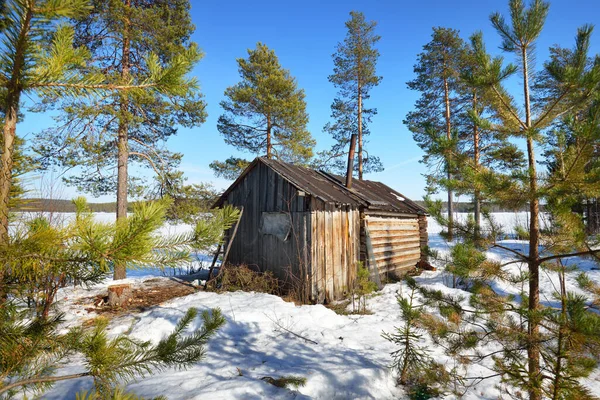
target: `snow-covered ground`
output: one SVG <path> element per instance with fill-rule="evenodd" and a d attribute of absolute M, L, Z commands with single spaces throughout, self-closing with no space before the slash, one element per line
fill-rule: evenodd
<path fill-rule="evenodd" d="M 298 306 L 271 295 L 241 292 L 220 294 L 201 292 L 169 301 L 142 313 L 118 317 L 111 322 L 110 329 L 115 334 L 131 329 L 131 335 L 140 339 L 157 341 L 173 329 L 177 321 L 190 306 L 201 309 L 220 308 L 228 322 L 209 344 L 206 360 L 185 371 L 169 370 L 128 385 L 128 389 L 142 396 L 165 395 L 172 399 L 388 399 L 404 397 L 402 389 L 395 386 L 395 378 L 388 368 L 394 346 L 380 336 L 383 331 L 388 332 L 401 325 L 396 296 L 407 288 L 401 283 L 387 285 L 367 302 L 367 306 L 374 314 L 341 316 L 321 305 Z M 67 288 L 60 292 L 59 299 L 67 313 L 66 327 L 95 316 L 84 310 L 85 306 L 76 304 L 75 299 L 99 293 L 106 287 L 106 283 L 91 290 Z M 73 399 L 77 391 L 92 387 L 90 378 L 58 383 L 44 398 L 51 399 Z M 455 294 L 467 293 L 448 287 L 450 281 L 443 271 L 425 272 L 417 278 L 420 284 Z M 262 380 L 264 376 L 279 377 L 285 375 L 299 375 L 307 378 L 307 384 L 296 391 L 277 388 Z M 465 399 L 498 399 L 501 394 L 496 386 L 499 380 L 485 380 L 469 390 Z M 494 217 L 510 231 L 515 224 L 526 224 L 527 213 L 496 213 Z M 439 227 L 433 222 L 429 222 L 430 246 L 441 252 L 448 252 L 447 244 L 439 237 Z M 596 281 L 600 283 L 600 272 L 592 261 L 573 258 L 568 262 L 576 263 Z M 553 277 L 541 274 L 542 301 L 552 302 L 552 286 L 558 282 Z M 490 259 L 511 260 L 511 254 L 501 250 L 488 251 Z M 585 382 L 596 392 L 600 394 L 600 371 Z M 497 290 L 506 293 L 518 293 L 520 288 L 498 283 Z M 82 366 L 75 360 L 61 372 L 69 373 L 80 371 Z M 439 362 L 447 361 L 444 355 L 431 344 L 432 356 Z M 504 243 L 509 246 L 524 248 L 525 242 L 509 240 Z M 488 374 L 485 366 L 474 366 L 470 372 Z M 313 341 L 307 341 L 287 333 L 281 326 Z M 570 274 L 568 283 L 573 287 L 575 274 Z M 148 278 L 132 278 L 136 283 Z M 170 227 L 174 232 L 184 227 Z"/>

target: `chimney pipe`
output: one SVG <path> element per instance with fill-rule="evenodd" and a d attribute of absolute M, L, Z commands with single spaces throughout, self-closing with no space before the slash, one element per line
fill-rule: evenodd
<path fill-rule="evenodd" d="M 350 147 L 348 155 L 347 173 L 346 178 L 346 186 L 347 188 L 351 188 L 352 184 L 352 179 L 354 163 L 355 149 L 356 145 L 357 135 L 356 134 L 352 134 L 350 143 Z"/>

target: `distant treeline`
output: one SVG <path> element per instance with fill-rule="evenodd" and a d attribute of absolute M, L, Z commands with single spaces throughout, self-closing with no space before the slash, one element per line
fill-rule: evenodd
<path fill-rule="evenodd" d="M 528 211 L 528 206 L 523 207 L 519 209 L 509 209 L 501 207 L 497 205 L 489 204 L 484 204 L 482 208 L 491 212 L 511 212 Z M 473 212 L 473 203 L 469 202 L 454 202 L 454 206 L 455 212 Z M 417 200 L 416 203 L 424 207 L 425 205 L 423 200 Z M 443 206 L 443 211 L 446 212 L 447 210 L 447 202 L 442 202 Z M 545 208 L 544 205 L 540 203 L 540 211 L 544 212 Z"/>
<path fill-rule="evenodd" d="M 16 212 L 38 212 L 42 211 L 47 212 L 75 212 L 75 206 L 71 200 L 59 199 L 48 199 L 33 198 L 29 199 L 22 199 L 16 207 L 13 207 L 11 211 Z M 88 205 L 93 212 L 115 212 L 116 208 L 116 202 L 108 202 L 106 203 L 88 203 Z"/>
<path fill-rule="evenodd" d="M 71 200 L 57 199 L 47 199 L 34 198 L 30 199 L 23 199 L 20 204 L 11 211 L 28 212 L 37 212 L 41 211 L 50 212 L 75 212 L 75 207 Z M 116 212 L 116 202 L 106 202 L 104 203 L 88 203 L 88 205 L 93 212 Z M 473 204 L 469 202 L 455 202 L 455 208 L 456 212 L 473 212 Z M 520 209 L 508 209 L 502 208 L 496 205 L 487 205 L 486 207 L 492 212 L 506 212 L 527 211 L 527 207 Z M 423 200 L 417 200 L 416 203 L 424 207 Z M 443 202 L 444 209 L 447 209 L 447 203 Z M 541 211 L 544 211 L 544 205 L 540 205 Z M 136 203 L 132 202 L 130 208 Z"/>

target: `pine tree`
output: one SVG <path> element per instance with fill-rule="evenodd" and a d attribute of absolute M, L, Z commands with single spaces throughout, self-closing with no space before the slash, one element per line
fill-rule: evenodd
<path fill-rule="evenodd" d="M 77 187 L 79 191 L 100 195 L 117 193 L 117 218 L 126 218 L 128 194 L 140 194 L 144 185 L 140 178 L 132 177 L 130 167 L 137 165 L 151 169 L 164 181 L 172 175 L 181 158 L 181 154 L 173 154 L 164 148 L 165 141 L 177 133 L 177 126 L 191 127 L 200 125 L 206 118 L 205 103 L 194 79 L 183 79 L 174 83 L 169 92 L 149 91 L 130 93 L 119 92 L 107 97 L 90 99 L 82 98 L 68 99 L 60 105 L 59 125 L 44 131 L 38 135 L 36 148 L 47 166 L 55 165 L 64 168 L 78 167 L 77 173 L 65 179 L 66 183 Z M 90 50 L 92 62 L 85 65 L 87 69 L 102 74 L 107 81 L 139 85 L 151 74 L 154 63 L 147 62 L 150 55 L 161 65 L 176 64 L 182 76 L 189 72 L 202 57 L 202 53 L 190 39 L 194 29 L 191 22 L 189 1 L 140 0 L 106 1 L 94 0 L 92 13 L 74 21 L 77 45 Z M 125 278 L 125 270 L 117 268 L 114 279 Z"/>
<path fill-rule="evenodd" d="M 424 338 L 424 334 L 423 330 L 420 326 L 419 320 L 422 316 L 424 311 L 424 304 L 419 304 L 416 299 L 418 295 L 418 286 L 415 280 L 408 276 L 405 281 L 409 291 L 407 295 L 398 295 L 397 300 L 400 307 L 403 326 L 396 329 L 395 333 L 383 333 L 382 336 L 400 348 L 391 353 L 393 361 L 391 368 L 396 370 L 398 374 L 398 381 L 401 385 L 408 386 L 411 392 L 418 388 L 418 386 L 426 386 L 432 382 L 427 382 L 425 371 L 431 370 L 431 366 L 433 362 L 431 356 L 426 348 L 420 344 Z"/>
<path fill-rule="evenodd" d="M 477 362 L 490 358 L 494 360 L 494 369 L 512 389 L 526 391 L 530 400 L 552 395 L 550 389 L 563 379 L 571 384 L 583 375 L 585 370 L 562 368 L 570 362 L 556 364 L 556 357 L 562 358 L 562 344 L 552 347 L 563 340 L 568 319 L 564 310 L 582 310 L 581 301 L 562 291 L 557 294 L 563 304 L 560 311 L 540 302 L 540 268 L 556 273 L 552 265 L 568 257 L 597 254 L 597 239 L 587 236 L 580 216 L 571 211 L 582 194 L 597 191 L 599 182 L 598 168 L 594 168 L 594 147 L 598 140 L 598 114 L 595 110 L 600 80 L 600 63 L 597 55 L 591 62 L 588 52 L 592 28 L 586 25 L 578 30 L 575 46 L 572 50 L 554 48 L 550 59 L 539 73 L 534 74 L 531 68 L 532 51 L 543 27 L 549 4 L 534 0 L 528 8 L 519 0 L 509 2 L 512 25 L 507 24 L 499 14 L 492 14 L 491 21 L 503 40 L 503 50 L 516 53 L 521 67 L 504 66 L 502 57 L 492 58 L 486 51 L 480 34 L 473 35 L 472 42 L 477 68 L 465 76 L 467 83 L 479 93 L 490 111 L 483 121 L 497 136 L 525 142 L 527 166 L 515 164 L 503 170 L 481 165 L 476 170 L 471 163 L 465 163 L 463 171 L 469 175 L 486 199 L 506 207 L 517 207 L 528 203 L 531 217 L 528 230 L 528 249 L 522 251 L 505 245 L 500 241 L 504 234 L 492 223 L 482 232 L 480 244 L 498 248 L 513 254 L 515 260 L 502 264 L 488 260 L 475 269 L 466 268 L 471 294 L 467 307 L 464 300 L 431 290 L 423 290 L 423 294 L 437 302 L 442 319 L 431 318 L 430 330 L 436 339 L 444 342 L 449 354 L 459 360 Z M 537 147 L 541 147 L 546 143 L 562 143 L 551 152 L 554 166 L 544 175 L 538 174 L 535 156 Z M 522 73 L 524 116 L 504 85 L 504 80 L 518 71 Z M 495 293 L 494 279 L 521 286 L 520 299 Z M 542 231 L 539 226 L 539 203 L 545 201 L 551 224 Z M 455 229 L 470 243 L 474 242 L 473 230 L 468 227 L 471 222 L 455 223 Z M 481 343 L 501 344 L 501 354 L 484 353 L 477 349 Z M 516 274 L 505 267 L 522 263 L 527 270 Z M 447 223 L 440 213 L 440 202 L 431 211 L 442 224 Z M 584 344 L 594 346 L 595 337 L 587 334 L 580 337 Z M 575 140 L 563 141 L 565 123 L 573 134 Z M 584 330 L 587 317 L 578 321 L 576 330 Z M 581 393 L 575 386 L 570 386 L 571 393 Z M 579 355 L 573 354 L 574 363 Z"/>
<path fill-rule="evenodd" d="M 381 37 L 375 33 L 376 21 L 367 21 L 362 12 L 352 11 L 350 15 L 350 20 L 345 23 L 348 32 L 343 42 L 339 42 L 333 55 L 334 73 L 327 78 L 339 91 L 331 106 L 331 118 L 335 121 L 326 124 L 324 130 L 333 136 L 335 143 L 330 151 L 322 153 L 316 163 L 320 166 L 346 172 L 346 156 L 352 133 L 357 135 L 357 146 L 355 167 L 359 179 L 363 180 L 363 174 L 367 172 L 376 172 L 384 170 L 377 156 L 369 155 L 365 148 L 366 138 L 370 133 L 368 126 L 372 118 L 378 111 L 373 108 L 365 108 L 365 101 L 370 98 L 370 90 L 379 84 L 382 78 L 376 74 L 376 65 L 380 54 L 375 46 Z"/>
<path fill-rule="evenodd" d="M 421 96 L 415 104 L 415 111 L 409 112 L 404 121 L 417 143 L 425 152 L 423 160 L 432 172 L 428 177 L 430 181 L 439 181 L 440 172 L 444 174 L 448 188 L 448 239 L 453 240 L 453 225 L 454 215 L 452 178 L 458 164 L 455 155 L 460 135 L 464 137 L 464 128 L 461 124 L 460 114 L 465 112 L 469 99 L 468 92 L 459 76 L 467 64 L 467 45 L 460 37 L 458 31 L 451 29 L 438 27 L 433 29 L 432 40 L 423 47 L 423 51 L 418 57 L 417 64 L 413 67 L 417 78 L 407 83 L 409 89 L 421 92 Z"/>
<path fill-rule="evenodd" d="M 275 52 L 262 43 L 258 43 L 255 50 L 248 49 L 248 59 L 237 59 L 241 81 L 225 90 L 226 99 L 220 103 L 225 113 L 219 117 L 217 128 L 227 143 L 240 150 L 256 154 L 266 154 L 266 158 L 274 158 L 295 163 L 306 163 L 312 156 L 312 148 L 315 142 L 306 128 L 308 121 L 304 91 L 298 88 L 296 80 L 291 76 L 290 72 L 281 66 Z M 216 161 L 210 164 L 217 174 L 230 177 L 235 176 L 237 168 L 242 168 L 248 161 L 232 158 L 223 163 Z"/>
<path fill-rule="evenodd" d="M 536 40 L 541 33 L 549 8 L 548 4 L 540 0 L 534 0 L 528 9 L 521 0 L 512 0 L 510 4 L 512 26 L 508 24 L 499 13 L 492 14 L 491 21 L 503 40 L 502 47 L 504 51 L 516 54 L 522 75 L 524 118 L 520 117 L 519 110 L 514 101 L 502 86 L 502 81 L 516 71 L 516 67 L 510 66 L 503 70 L 500 59 L 492 59 L 486 55 L 483 46 L 478 46 L 477 55 L 484 72 L 471 81 L 478 86 L 485 88 L 490 100 L 494 105 L 496 115 L 503 130 L 516 132 L 516 137 L 526 139 L 528 169 L 522 173 L 528 178 L 523 181 L 518 180 L 506 183 L 514 185 L 507 194 L 513 199 L 503 199 L 514 203 L 525 201 L 529 203 L 530 220 L 529 225 L 529 251 L 527 255 L 519 254 L 527 261 L 529 273 L 528 309 L 531 314 L 528 324 L 529 343 L 528 348 L 528 388 L 530 399 L 536 400 L 541 398 L 541 384 L 539 326 L 537 314 L 539 307 L 539 267 L 548 258 L 540 257 L 539 203 L 546 189 L 545 182 L 540 180 L 536 170 L 535 145 L 543 141 L 542 132 L 568 110 L 579 110 L 589 101 L 590 93 L 597 89 L 599 64 L 589 69 L 587 63 L 589 42 L 592 29 L 589 25 L 579 29 L 573 56 L 563 66 L 551 61 L 545 65 L 547 79 L 546 87 L 553 92 L 552 96 L 533 103 L 531 89 L 531 78 L 534 74 L 530 67 Z M 571 244 L 576 248 L 581 245 L 581 238 Z M 506 174 L 498 179 L 507 179 Z M 565 256 L 559 253 L 558 258 Z M 496 175 L 490 171 L 488 175 Z"/>
<path fill-rule="evenodd" d="M 438 185 L 454 190 L 459 195 L 466 194 L 472 196 L 473 201 L 474 231 L 477 245 L 477 236 L 482 224 L 482 218 L 485 214 L 482 208 L 486 199 L 482 196 L 482 188 L 473 177 L 473 171 L 477 171 L 482 167 L 493 169 L 497 171 L 507 171 L 523 167 L 525 161 L 522 153 L 515 144 L 510 141 L 506 132 L 498 131 L 490 122 L 493 110 L 482 90 L 469 84 L 471 77 L 479 71 L 480 66 L 477 61 L 475 48 L 480 41 L 481 34 L 475 33 L 468 48 L 460 76 L 460 83 L 465 94 L 462 98 L 464 104 L 458 114 L 460 131 L 458 146 L 454 149 L 448 149 L 455 160 L 455 175 L 451 181 L 440 180 Z M 442 154 L 447 150 L 440 146 Z"/>
<path fill-rule="evenodd" d="M 185 80 L 184 75 L 189 69 L 189 61 L 182 57 L 170 64 L 164 66 L 156 56 L 150 55 L 146 60 L 149 72 L 142 81 L 135 83 L 128 80 L 116 81 L 107 81 L 105 75 L 84 68 L 90 56 L 88 49 L 74 46 L 75 34 L 71 26 L 64 24 L 56 24 L 60 20 L 84 17 L 90 10 L 89 3 L 84 0 L 57 0 L 49 1 L 37 0 L 25 1 L 16 0 L 7 2 L 6 28 L 2 33 L 4 44 L 1 53 L 0 70 L 3 74 L 0 85 L 5 93 L 2 97 L 4 117 L 2 143 L 3 147 L 0 163 L 0 243 L 8 243 L 8 216 L 10 197 L 13 180 L 14 158 L 14 148 L 16 140 L 16 125 L 19 117 L 22 95 L 35 94 L 49 99 L 72 98 L 97 94 L 106 94 L 116 91 L 140 95 L 147 91 L 162 93 L 181 94 L 182 88 L 192 86 L 193 81 Z"/>

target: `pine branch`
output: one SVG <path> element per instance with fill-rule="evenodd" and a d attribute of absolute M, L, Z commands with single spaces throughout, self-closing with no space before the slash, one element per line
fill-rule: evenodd
<path fill-rule="evenodd" d="M 565 258 L 581 256 L 588 255 L 595 255 L 600 254 L 600 249 L 594 250 L 590 249 L 588 250 L 579 252 L 564 254 L 554 255 L 540 258 L 539 261 L 541 263 L 546 262 L 552 260 Z"/>
<path fill-rule="evenodd" d="M 65 380 L 74 379 L 87 376 L 91 376 L 91 372 L 86 372 L 68 375 L 32 378 L 24 380 L 14 382 L 0 388 L 0 394 L 4 393 L 14 388 L 32 385 L 43 383 L 51 383 Z"/>

